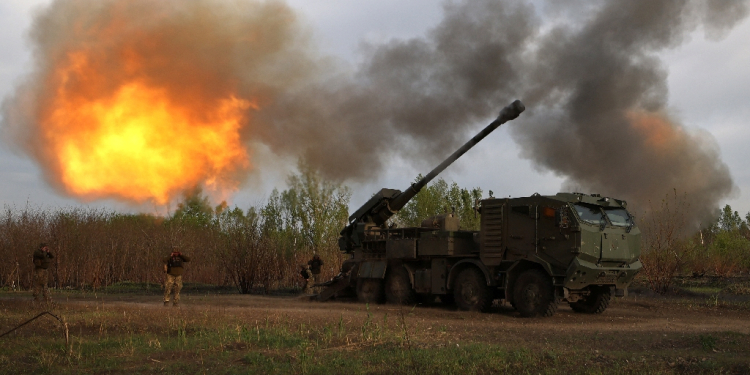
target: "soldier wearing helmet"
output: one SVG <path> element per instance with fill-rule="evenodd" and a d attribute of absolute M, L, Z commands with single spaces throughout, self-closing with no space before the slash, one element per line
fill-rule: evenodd
<path fill-rule="evenodd" d="M 34 272 L 33 294 L 35 302 L 39 302 L 39 296 L 41 293 L 48 304 L 51 300 L 48 289 L 48 268 L 54 256 L 50 251 L 46 243 L 41 243 L 38 248 L 33 254 L 33 262 L 35 267 Z"/>
<path fill-rule="evenodd" d="M 162 259 L 164 266 L 164 270 L 166 273 L 165 287 L 164 302 L 164 306 L 169 306 L 172 292 L 174 288 L 173 306 L 178 306 L 180 298 L 180 291 L 183 285 L 182 280 L 182 275 L 184 271 L 183 263 L 191 261 L 189 257 L 181 253 L 178 248 L 174 246 L 170 255 Z"/>
<path fill-rule="evenodd" d="M 315 252 L 313 257 L 309 262 L 308 260 L 308 265 L 312 274 L 313 283 L 316 284 L 321 282 L 321 268 L 324 263 L 318 254 Z M 314 288 L 317 289 L 319 288 Z"/>

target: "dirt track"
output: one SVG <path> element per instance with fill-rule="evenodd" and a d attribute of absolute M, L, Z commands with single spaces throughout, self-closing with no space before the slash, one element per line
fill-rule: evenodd
<path fill-rule="evenodd" d="M 452 333 L 456 340 L 498 335 L 499 339 L 508 340 L 508 332 L 523 331 L 524 337 L 554 333 L 576 333 L 586 332 L 600 334 L 623 332 L 637 336 L 655 337 L 660 334 L 702 334 L 712 332 L 734 332 L 750 336 L 750 311 L 745 307 L 720 303 L 712 305 L 710 300 L 699 298 L 686 299 L 630 296 L 622 299 L 614 299 L 609 308 L 601 315 L 575 314 L 566 304 L 561 304 L 557 314 L 548 318 L 522 318 L 508 306 L 494 306 L 492 312 L 486 314 L 460 311 L 436 303 L 430 306 L 402 307 L 391 305 L 369 305 L 369 311 L 375 321 L 382 320 L 385 314 L 394 318 L 404 314 L 409 322 L 420 332 L 436 329 Z M 70 296 L 63 299 L 57 298 L 60 308 L 85 305 L 122 310 L 149 310 L 156 309 L 187 314 L 207 311 L 237 316 L 240 320 L 278 319 L 315 324 L 327 324 L 342 319 L 346 322 L 356 324 L 366 318 L 368 306 L 355 302 L 312 302 L 300 297 L 274 297 L 247 295 L 184 295 L 181 308 L 164 308 L 159 296 L 107 295 L 89 296 Z M 7 300 L 10 295 L 0 296 L 0 301 Z"/>

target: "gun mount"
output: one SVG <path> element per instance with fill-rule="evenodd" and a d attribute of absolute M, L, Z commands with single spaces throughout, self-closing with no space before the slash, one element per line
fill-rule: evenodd
<path fill-rule="evenodd" d="M 366 231 L 370 228 L 383 226 L 387 220 L 402 208 L 426 185 L 451 164 L 502 124 L 516 118 L 525 110 L 525 107 L 518 99 L 501 110 L 498 117 L 420 180 L 413 184 L 404 191 L 383 188 L 349 217 L 347 226 L 340 232 L 339 247 L 342 252 L 350 253 L 356 248 L 360 247 Z"/>

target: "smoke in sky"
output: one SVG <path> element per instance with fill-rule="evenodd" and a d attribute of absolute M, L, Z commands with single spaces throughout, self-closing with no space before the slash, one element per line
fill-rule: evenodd
<path fill-rule="evenodd" d="M 525 156 L 541 168 L 566 177 L 566 188 L 619 197 L 643 207 L 675 189 L 689 196 L 696 220 L 707 216 L 735 187 L 711 134 L 685 128 L 668 109 L 667 70 L 658 53 L 684 43 L 689 34 L 701 28 L 710 38 L 719 39 L 748 14 L 748 1 L 609 1 L 529 2 L 481 0 L 446 2 L 442 21 L 422 37 L 366 45 L 361 65 L 352 71 L 339 69 L 313 50 L 301 19 L 283 2 L 224 1 L 188 1 L 58 0 L 38 16 L 31 34 L 36 56 L 36 70 L 3 105 L 4 124 L 14 143 L 18 143 L 43 166 L 53 184 L 72 194 L 61 176 L 60 153 L 50 153 L 49 146 L 60 140 L 49 133 L 50 115 L 63 92 L 73 93 L 73 104 L 116 98 L 122 87 L 135 82 L 164 93 L 167 102 L 185 109 L 202 124 L 211 123 L 201 116 L 231 97 L 244 112 L 233 129 L 251 160 L 250 142 L 263 143 L 280 156 L 301 156 L 331 179 L 363 181 L 380 177 L 387 154 L 438 161 L 463 142 L 467 127 L 475 127 L 514 99 L 521 99 L 528 108 L 512 131 Z M 170 194 L 196 181 L 241 181 L 254 166 L 235 168 L 203 162 L 215 171 L 170 188 Z M 79 51 L 85 51 L 87 67 L 93 69 L 96 80 L 75 69 Z M 75 125 L 77 137 L 86 137 L 98 124 Z M 67 123 L 51 127 L 60 132 L 73 125 Z M 150 125 L 156 128 L 171 126 L 162 123 Z M 67 66 L 67 76 L 59 71 Z"/>

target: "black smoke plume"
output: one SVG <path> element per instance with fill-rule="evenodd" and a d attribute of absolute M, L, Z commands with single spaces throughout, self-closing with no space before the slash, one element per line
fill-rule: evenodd
<path fill-rule="evenodd" d="M 523 100 L 528 110 L 512 133 L 524 152 L 537 166 L 567 177 L 566 187 L 627 199 L 643 209 L 675 189 L 690 197 L 694 221 L 707 217 L 734 188 L 728 168 L 721 160 L 714 139 L 707 133 L 687 129 L 668 111 L 667 68 L 659 57 L 661 51 L 679 46 L 694 30 L 703 29 L 711 38 L 719 38 L 748 15 L 748 1 L 681 1 L 671 0 L 532 2 L 469 0 L 445 3 L 443 20 L 423 37 L 366 46 L 363 62 L 351 73 L 337 69 L 311 51 L 291 11 L 281 3 L 271 2 L 285 15 L 286 27 L 258 28 L 252 39 L 237 37 L 234 29 L 201 37 L 218 38 L 220 49 L 209 50 L 211 56 L 221 56 L 221 70 L 211 65 L 210 58 L 201 59 L 191 68 L 213 70 L 239 87 L 239 92 L 262 97 L 260 106 L 242 132 L 245 139 L 263 143 L 280 155 L 301 156 L 331 178 L 368 181 L 384 169 L 383 156 L 398 153 L 410 158 L 426 156 L 439 161 L 452 148 L 464 141 L 465 128 L 487 120 L 498 108 L 517 98 Z M 58 22 L 37 22 L 33 32 L 40 70 L 18 92 L 34 92 L 43 76 L 45 51 L 60 49 L 70 42 L 58 36 L 73 28 L 81 14 L 119 5 L 124 1 L 57 1 L 38 19 Z M 175 36 L 182 30 L 179 20 L 186 8 L 210 9 L 223 3 L 203 0 L 190 2 L 163 1 L 154 13 L 149 1 L 130 2 L 134 33 L 149 35 L 162 18 L 173 20 Z M 3 120 L 12 128 L 33 128 L 33 116 L 8 116 L 23 109 L 18 95 L 5 103 Z M 262 26 L 262 19 L 242 12 L 226 13 L 226 19 L 214 18 L 209 26 L 222 30 L 246 21 Z M 183 65 L 191 66 L 190 53 L 206 56 L 200 48 L 194 50 L 187 48 L 177 53 Z M 259 37 L 284 48 L 253 50 Z M 84 10 L 87 3 L 97 4 L 92 11 Z"/>

